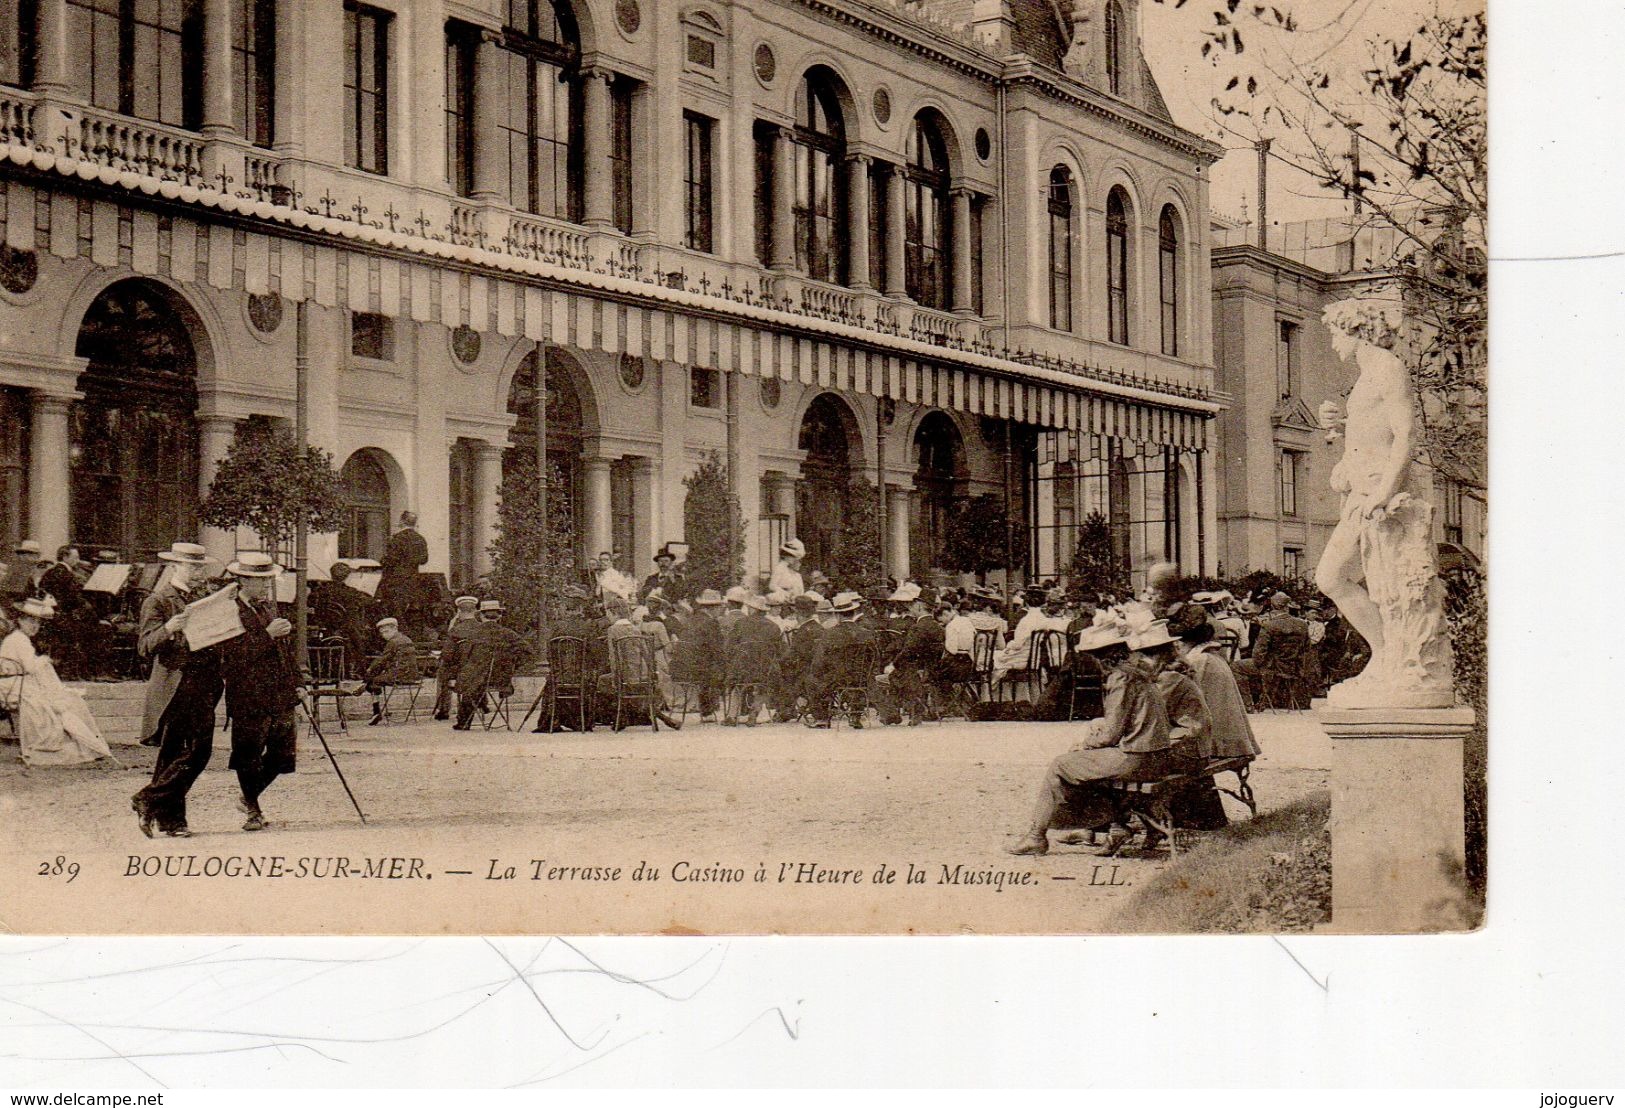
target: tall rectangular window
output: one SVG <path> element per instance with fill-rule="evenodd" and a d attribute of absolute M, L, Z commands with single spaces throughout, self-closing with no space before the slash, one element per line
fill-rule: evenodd
<path fill-rule="evenodd" d="M 70 85 L 95 107 L 173 126 L 195 129 L 201 127 L 202 0 L 67 0 Z"/>
<path fill-rule="evenodd" d="M 1280 509 L 1283 516 L 1294 517 L 1298 515 L 1298 498 L 1297 494 L 1299 455 L 1293 451 L 1282 451 L 1280 455 Z"/>
<path fill-rule="evenodd" d="M 270 147 L 275 140 L 274 127 L 277 0 L 234 0 L 233 75 L 235 125 L 240 135 L 257 146 Z"/>
<path fill-rule="evenodd" d="M 1108 195 L 1106 226 L 1108 305 L 1108 332 L 1110 341 L 1122 345 L 1129 344 L 1129 277 L 1128 220 L 1122 190 L 1115 189 Z"/>
<path fill-rule="evenodd" d="M 1065 166 L 1058 166 L 1051 172 L 1048 193 L 1049 232 L 1049 323 L 1051 328 L 1067 332 L 1073 330 L 1073 260 L 1074 238 L 1072 212 L 1072 176 Z"/>
<path fill-rule="evenodd" d="M 772 261 L 773 211 L 772 196 L 775 129 L 770 126 L 758 125 L 754 137 L 754 211 L 756 255 L 761 265 L 768 266 Z"/>
<path fill-rule="evenodd" d="M 869 282 L 876 290 L 884 290 L 886 286 L 886 276 L 885 272 L 888 235 L 886 197 L 886 181 L 891 171 L 890 167 L 878 162 L 871 165 L 868 176 L 869 200 Z"/>
<path fill-rule="evenodd" d="M 986 197 L 974 196 L 970 203 L 970 256 L 971 308 L 977 316 L 985 316 L 985 289 L 983 276 L 984 258 L 984 217 Z"/>
<path fill-rule="evenodd" d="M 508 195 L 513 206 L 540 215 L 578 223 L 583 219 L 583 138 L 584 86 L 578 70 L 580 51 L 573 24 L 558 17 L 569 5 L 555 6 L 545 0 L 509 0 L 501 41 L 503 108 L 497 121 L 477 121 L 481 132 L 495 128 L 507 151 Z"/>
<path fill-rule="evenodd" d="M 707 252 L 713 251 L 712 120 L 694 113 L 685 112 L 685 244 L 689 249 Z"/>
<path fill-rule="evenodd" d="M 1277 364 L 1278 393 L 1280 398 L 1284 399 L 1296 396 L 1299 392 L 1298 341 L 1298 324 L 1282 320 L 1278 325 Z"/>
<path fill-rule="evenodd" d="M 15 18 L 0 20 L 0 84 L 27 87 L 34 81 L 34 32 L 36 25 L 36 0 L 18 0 Z"/>
<path fill-rule="evenodd" d="M 346 164 L 373 173 L 388 173 L 388 78 L 390 13 L 348 1 L 345 6 L 345 80 L 344 115 Z"/>
<path fill-rule="evenodd" d="M 446 29 L 445 62 L 446 85 L 445 96 L 446 175 L 448 183 L 458 196 L 469 196 L 474 190 L 474 91 L 477 39 L 473 28 L 449 22 Z"/>
<path fill-rule="evenodd" d="M 633 226 L 633 193 L 632 122 L 633 82 L 618 78 L 611 84 L 611 164 L 613 221 L 616 228 L 624 234 L 630 234 Z"/>

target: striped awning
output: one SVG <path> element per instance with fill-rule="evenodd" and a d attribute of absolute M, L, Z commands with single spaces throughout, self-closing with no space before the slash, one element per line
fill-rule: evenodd
<path fill-rule="evenodd" d="M 488 267 L 467 248 L 468 260 L 416 255 L 396 244 L 373 245 L 332 236 L 335 244 L 257 230 L 254 223 L 177 215 L 4 179 L 5 243 L 18 250 L 45 250 L 63 259 L 87 257 L 99 265 L 225 290 L 311 301 L 330 308 L 368 312 L 590 350 L 636 355 L 990 416 L 1058 430 L 1082 431 L 1182 448 L 1206 449 L 1207 423 L 1218 407 L 1209 401 L 1156 394 L 990 356 L 946 348 L 718 298 L 496 256 Z M 350 226 L 351 238 L 362 239 L 367 229 Z"/>

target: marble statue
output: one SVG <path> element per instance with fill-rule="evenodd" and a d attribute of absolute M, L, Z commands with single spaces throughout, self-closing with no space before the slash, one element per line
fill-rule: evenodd
<path fill-rule="evenodd" d="M 1331 488 L 1343 495 L 1340 518 L 1316 569 L 1316 583 L 1371 646 L 1371 659 L 1361 673 L 1331 688 L 1328 703 L 1345 708 L 1403 707 L 1430 708 L 1453 706 L 1452 663 L 1432 529 L 1433 506 L 1427 498 L 1428 484 L 1413 462 L 1415 431 L 1414 395 L 1408 371 L 1394 349 L 1401 341 L 1401 308 L 1396 302 L 1356 298 L 1332 304 L 1324 315 L 1338 357 L 1354 360 L 1360 371 L 1342 412 L 1335 400 L 1323 403 L 1318 414 L 1331 442 L 1341 429 L 1345 452 L 1331 474 Z"/>

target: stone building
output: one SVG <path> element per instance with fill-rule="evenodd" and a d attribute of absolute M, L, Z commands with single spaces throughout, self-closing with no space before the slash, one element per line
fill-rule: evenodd
<path fill-rule="evenodd" d="M 748 569 L 764 569 L 782 535 L 799 534 L 815 567 L 841 537 L 851 497 L 882 487 L 887 571 L 921 576 L 940 562 L 947 509 L 979 491 L 1001 496 L 1034 537 L 1032 571 L 1051 573 L 1084 504 L 1102 503 L 1142 559 L 1174 555 L 1192 571 L 1218 562 L 1207 168 L 1221 151 L 1174 123 L 1140 52 L 1137 0 L 914 0 L 469 0 L 14 0 L 0 27 L 0 537 L 114 547 L 135 559 L 198 531 L 197 500 L 243 419 L 293 420 L 296 360 L 308 363 L 310 437 L 343 465 L 348 513 L 342 532 L 314 540 L 310 561 L 378 554 L 399 511 L 417 511 L 435 569 L 467 582 L 488 568 L 503 466 L 535 446 L 537 366 L 546 369 L 548 454 L 565 476 L 581 554 L 616 548 L 639 574 L 662 541 L 683 539 L 685 477 L 713 450 L 727 460 L 748 527 Z M 216 557 L 231 554 L 233 535 L 204 533 Z"/>
<path fill-rule="evenodd" d="M 1268 250 L 1257 244 L 1257 226 L 1216 221 L 1213 230 L 1213 321 L 1217 382 L 1228 406 L 1216 419 L 1220 464 L 1217 488 L 1218 558 L 1227 574 L 1265 568 L 1288 576 L 1311 577 L 1338 518 L 1341 497 L 1330 489 L 1330 473 L 1344 451 L 1341 439 L 1329 444 L 1318 426 L 1318 409 L 1325 400 L 1343 401 L 1356 380 L 1357 368 L 1338 358 L 1322 316 L 1329 304 L 1355 296 L 1399 296 L 1390 266 L 1403 245 L 1391 228 L 1364 225 L 1347 218 L 1271 225 Z M 1437 537 L 1483 557 L 1486 503 L 1461 485 L 1435 489 Z"/>

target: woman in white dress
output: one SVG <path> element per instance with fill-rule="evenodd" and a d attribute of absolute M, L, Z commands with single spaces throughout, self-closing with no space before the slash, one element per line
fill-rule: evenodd
<path fill-rule="evenodd" d="M 0 670 L 23 673 L 23 681 L 7 680 L 0 683 L 0 693 L 16 723 L 23 761 L 30 766 L 57 766 L 85 764 L 105 757 L 116 761 L 80 694 L 63 686 L 49 657 L 36 653 L 33 642 L 43 622 L 55 613 L 45 602 L 29 598 L 18 604 L 17 626 L 0 645 Z"/>

